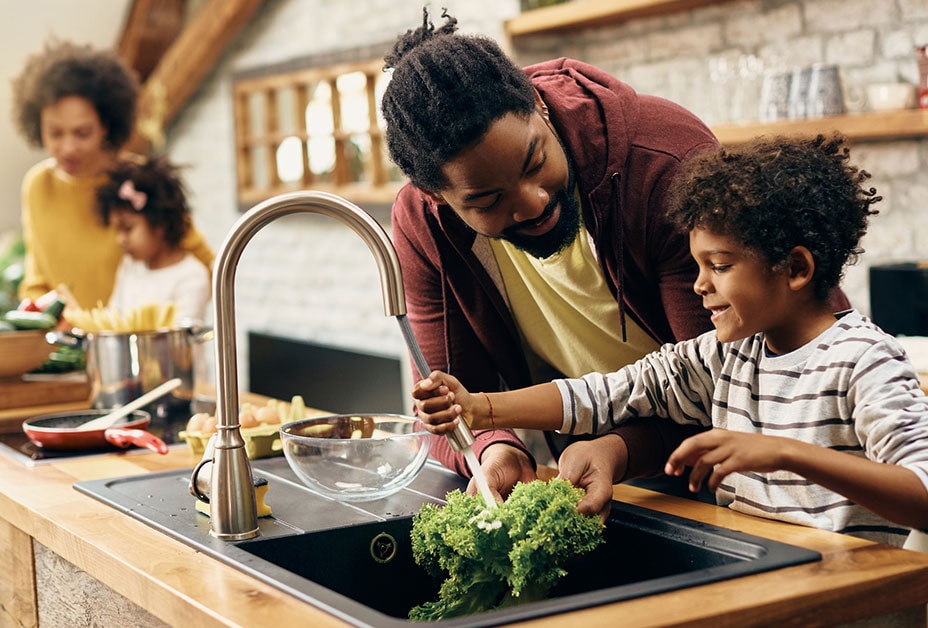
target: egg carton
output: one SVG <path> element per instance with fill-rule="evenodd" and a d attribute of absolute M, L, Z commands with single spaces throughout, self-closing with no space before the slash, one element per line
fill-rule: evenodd
<path fill-rule="evenodd" d="M 239 428 L 245 444 L 246 455 L 250 459 L 258 459 L 282 455 L 282 446 L 279 432 L 280 424 L 276 424 L 264 424 L 247 428 Z M 179 432 L 179 437 L 186 441 L 188 445 L 196 456 L 202 456 L 209 440 L 213 433 L 197 433 L 185 431 Z"/>

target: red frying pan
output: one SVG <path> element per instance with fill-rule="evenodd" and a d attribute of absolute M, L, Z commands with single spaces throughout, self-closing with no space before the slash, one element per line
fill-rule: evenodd
<path fill-rule="evenodd" d="M 145 430 L 151 421 L 149 413 L 142 411 L 136 411 L 121 419 L 112 427 L 106 429 L 88 430 L 78 430 L 77 427 L 93 419 L 108 414 L 109 410 L 82 410 L 78 411 L 43 415 L 31 418 L 23 422 L 23 431 L 34 444 L 42 448 L 52 450 L 69 450 L 98 449 L 113 445 L 124 448 L 134 445 L 147 448 L 161 454 L 168 453 L 168 447 L 160 438 Z"/>

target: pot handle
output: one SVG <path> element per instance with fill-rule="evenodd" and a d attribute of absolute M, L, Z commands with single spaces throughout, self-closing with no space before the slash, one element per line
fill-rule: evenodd
<path fill-rule="evenodd" d="M 54 330 L 46 333 L 45 337 L 48 344 L 66 346 L 76 348 L 82 348 L 83 343 L 83 339 L 72 334 L 56 330 Z"/>
<path fill-rule="evenodd" d="M 134 445 L 147 448 L 159 454 L 168 454 L 168 447 L 162 440 L 150 432 L 144 430 L 128 428 L 109 428 L 104 431 L 104 436 L 107 441 L 119 447 L 125 448 Z"/>

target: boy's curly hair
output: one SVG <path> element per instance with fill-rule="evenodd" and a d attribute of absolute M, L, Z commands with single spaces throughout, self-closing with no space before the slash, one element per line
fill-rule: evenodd
<path fill-rule="evenodd" d="M 879 213 L 870 206 L 881 200 L 874 189 L 862 185 L 871 175 L 849 163 L 849 150 L 842 135 L 836 134 L 830 137 L 822 135 L 812 138 L 761 137 L 745 145 L 700 153 L 686 161 L 670 192 L 669 218 L 687 230 L 702 228 L 734 239 L 758 254 L 774 269 L 785 263 L 789 252 L 796 246 L 805 246 L 815 259 L 814 288 L 816 297 L 825 300 L 830 290 L 839 284 L 847 264 L 854 263 L 862 252 L 859 243 L 867 229 L 869 216 Z"/>
<path fill-rule="evenodd" d="M 13 119 L 19 133 L 33 146 L 42 148 L 41 119 L 42 110 L 68 96 L 76 96 L 86 99 L 93 105 L 107 134 L 105 142 L 107 148 L 117 149 L 125 145 L 131 136 L 135 124 L 139 85 L 134 73 L 113 51 L 95 49 L 90 46 L 52 40 L 46 44 L 44 50 L 28 57 L 20 74 L 12 80 L 13 100 Z"/>
<path fill-rule="evenodd" d="M 190 213 L 183 184 L 179 174 L 179 169 L 162 156 L 153 156 L 146 158 L 125 158 L 108 171 L 108 181 L 97 190 L 97 209 L 104 225 L 109 225 L 113 211 L 128 211 L 141 213 L 152 228 L 163 228 L 165 243 L 177 248 L 191 227 Z M 129 201 L 120 197 L 119 190 L 126 180 L 131 181 L 136 191 L 146 194 L 146 204 L 139 210 L 135 210 Z"/>
<path fill-rule="evenodd" d="M 509 113 L 529 115 L 535 107 L 535 91 L 526 74 L 509 59 L 496 43 L 486 37 L 455 35 L 457 20 L 443 12 L 445 24 L 438 29 L 430 22 L 427 9 L 423 9 L 423 24 L 397 38 L 392 52 L 385 57 L 385 69 L 394 71 L 382 99 L 381 108 L 386 125 L 386 139 L 392 161 L 421 189 L 436 193 L 447 185 L 441 170 L 445 163 L 482 138 L 496 120 Z"/>

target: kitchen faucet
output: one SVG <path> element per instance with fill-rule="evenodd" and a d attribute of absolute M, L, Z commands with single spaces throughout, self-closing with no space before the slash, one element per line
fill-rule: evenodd
<path fill-rule="evenodd" d="M 376 260 L 380 275 L 385 314 L 396 317 L 416 367 L 423 378 L 430 372 L 406 317 L 405 296 L 400 265 L 392 242 L 380 224 L 359 207 L 333 194 L 313 191 L 302 191 L 278 195 L 260 203 L 247 212 L 233 225 L 217 255 L 213 278 L 213 302 L 216 366 L 217 416 L 217 433 L 214 438 L 208 492 L 196 476 L 203 463 L 196 468 L 191 479 L 191 491 L 197 498 L 210 503 L 210 534 L 220 539 L 232 541 L 248 539 L 258 535 L 257 511 L 252 472 L 238 421 L 239 411 L 234 294 L 235 270 L 245 247 L 254 235 L 269 223 L 283 216 L 300 213 L 321 214 L 335 218 L 353 229 L 365 242 Z M 456 431 L 447 435 L 452 448 L 472 455 L 473 434 L 462 420 Z"/>

